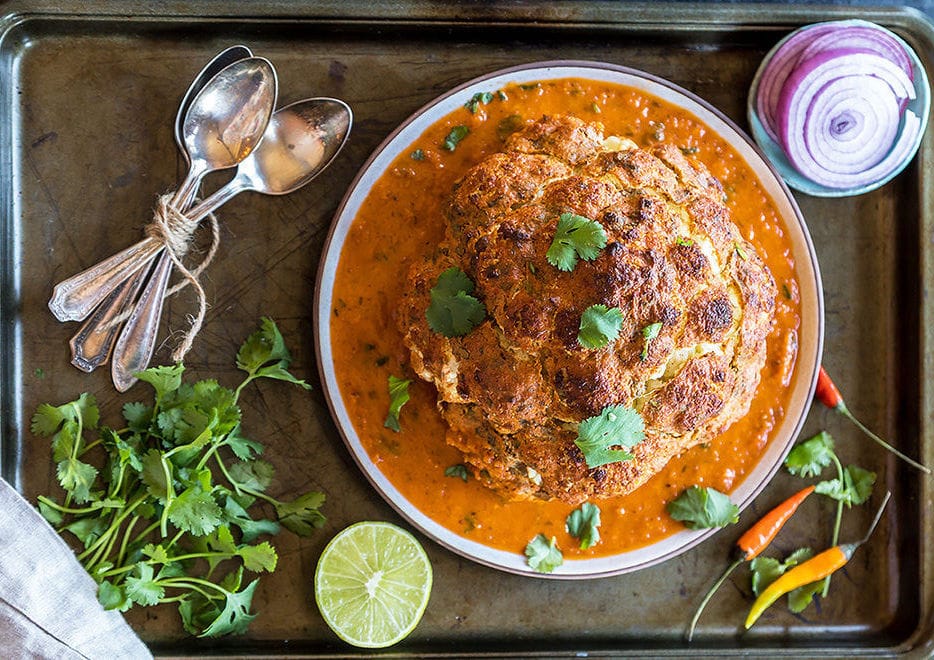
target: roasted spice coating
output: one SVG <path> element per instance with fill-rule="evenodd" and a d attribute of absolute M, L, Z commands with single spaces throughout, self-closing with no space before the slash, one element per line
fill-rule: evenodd
<path fill-rule="evenodd" d="M 766 356 L 766 337 L 773 319 L 775 284 L 765 264 L 731 221 L 719 182 L 701 165 L 670 144 L 641 149 L 630 140 L 604 136 L 602 124 L 556 115 L 531 123 L 508 139 L 503 150 L 470 169 L 454 187 L 447 212 L 447 235 L 437 252 L 412 268 L 399 319 L 415 374 L 437 386 L 439 406 L 449 426 L 446 441 L 461 450 L 475 477 L 510 498 L 556 498 L 575 505 L 588 499 L 629 493 L 659 471 L 672 457 L 718 434 L 748 411 Z M 646 439 L 633 448 L 634 460 L 589 469 L 575 442 L 577 423 L 616 403 L 636 407 L 646 423 Z M 464 337 L 447 338 L 430 330 L 424 314 L 439 273 L 457 265 L 476 283 L 474 294 L 488 309 L 487 319 Z M 594 261 L 579 261 L 572 272 L 562 272 L 545 259 L 562 213 L 572 213 L 598 221 L 605 229 L 608 244 Z M 586 349 L 577 342 L 582 312 L 593 303 L 622 309 L 623 323 L 619 338 L 601 349 Z M 642 329 L 661 322 L 659 335 L 646 344 Z"/>

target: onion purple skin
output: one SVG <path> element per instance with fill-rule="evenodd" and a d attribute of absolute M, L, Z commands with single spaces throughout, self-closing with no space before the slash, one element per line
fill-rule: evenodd
<path fill-rule="evenodd" d="M 856 20 L 809 25 L 791 34 L 777 45 L 759 68 L 749 102 L 750 121 L 758 142 L 776 163 L 786 173 L 786 163 L 807 179 L 803 182 L 786 179 L 792 187 L 825 196 L 840 196 L 853 189 L 862 192 L 893 177 L 913 156 L 927 122 L 929 91 L 923 66 L 907 44 L 882 27 Z M 922 93 L 919 103 L 913 102 L 916 87 Z M 909 101 L 918 113 L 908 110 Z M 766 148 L 774 140 L 776 148 Z M 810 116 L 818 110 L 821 117 Z"/>

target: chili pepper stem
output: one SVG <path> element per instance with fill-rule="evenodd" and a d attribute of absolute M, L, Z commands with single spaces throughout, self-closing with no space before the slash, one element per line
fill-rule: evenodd
<path fill-rule="evenodd" d="M 695 612 L 688 629 L 687 636 L 687 641 L 690 642 L 699 619 L 706 606 L 716 592 L 734 570 L 745 561 L 745 557 L 741 556 L 730 565 L 716 582 L 712 586 L 705 595 Z"/>
<path fill-rule="evenodd" d="M 876 443 L 919 470 L 929 475 L 932 473 L 931 469 L 907 456 L 886 442 L 868 428 L 851 413 L 843 401 L 840 401 L 833 409 L 851 421 L 861 431 Z"/>

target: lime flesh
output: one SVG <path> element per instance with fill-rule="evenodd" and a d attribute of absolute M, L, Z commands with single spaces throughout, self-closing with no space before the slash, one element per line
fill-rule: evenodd
<path fill-rule="evenodd" d="M 380 648 L 392 645 L 402 640 L 416 627 L 426 608 L 432 585 L 432 569 L 424 549 L 410 533 L 392 524 L 383 522 L 360 522 L 345 528 L 330 541 L 319 558 L 315 574 L 315 597 L 319 610 L 328 626 L 344 641 L 355 646 L 367 648 Z"/>

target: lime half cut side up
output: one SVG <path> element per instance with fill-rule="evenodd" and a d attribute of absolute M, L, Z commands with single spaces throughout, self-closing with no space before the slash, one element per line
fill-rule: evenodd
<path fill-rule="evenodd" d="M 402 640 L 416 627 L 426 608 L 432 585 L 432 569 L 426 553 L 414 536 L 398 526 L 384 522 L 360 522 L 345 528 L 330 541 L 319 558 L 315 574 L 315 601 L 326 623 L 342 640 L 357 647 L 380 648 L 392 645 Z"/>

